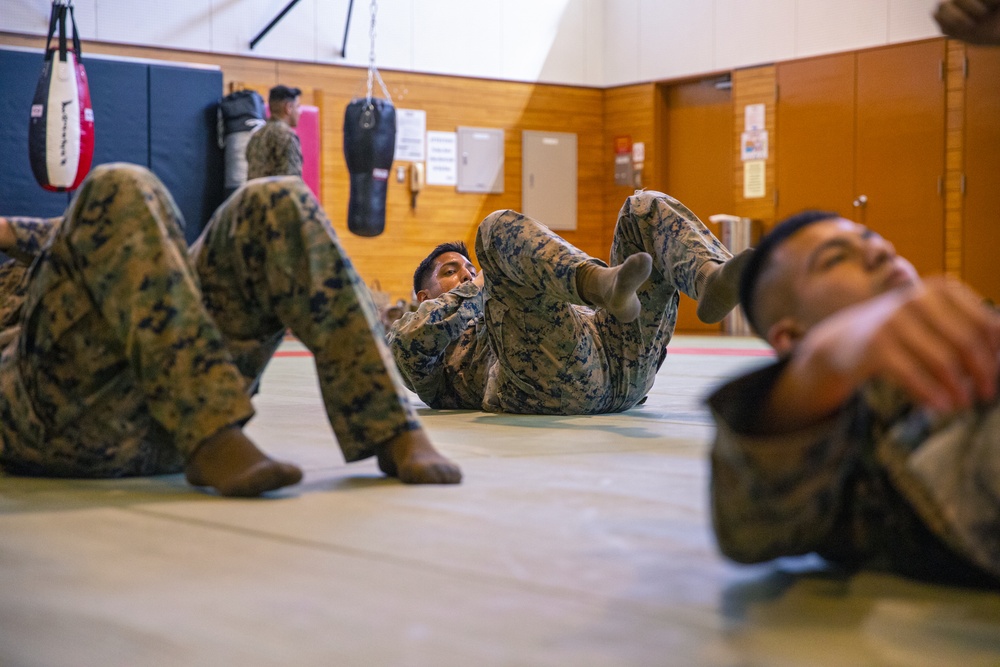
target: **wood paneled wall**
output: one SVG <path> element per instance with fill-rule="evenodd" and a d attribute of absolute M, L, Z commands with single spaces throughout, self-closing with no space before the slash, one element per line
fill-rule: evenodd
<path fill-rule="evenodd" d="M 965 135 L 964 118 L 965 114 L 966 48 L 964 43 L 954 40 L 949 40 L 947 49 L 945 77 L 946 88 L 945 187 L 945 249 L 944 268 L 947 275 L 960 278 L 962 274 L 964 195 L 963 177 L 964 169 L 964 139 Z"/>
<path fill-rule="evenodd" d="M 735 214 L 760 222 L 761 229 L 756 230 L 758 234 L 769 229 L 774 225 L 776 204 L 775 195 L 776 182 L 775 173 L 776 166 L 775 155 L 778 139 L 776 129 L 776 110 L 777 92 L 776 71 L 773 65 L 739 70 L 732 73 L 733 125 L 733 140 L 735 144 L 733 174 L 733 197 Z M 744 164 L 741 158 L 741 137 L 745 127 L 744 107 L 754 104 L 765 104 L 765 128 L 768 133 L 769 147 L 765 170 L 765 197 L 749 199 L 744 196 Z"/>
<path fill-rule="evenodd" d="M 408 184 L 395 182 L 395 165 L 392 171 L 387 202 L 386 232 L 375 238 L 353 236 L 346 228 L 349 181 L 343 155 L 342 129 L 344 109 L 352 98 L 366 94 L 367 73 L 365 69 L 97 43 L 85 43 L 83 53 L 101 54 L 214 65 L 222 69 L 227 93 L 231 85 L 255 89 L 264 93 L 278 82 L 303 88 L 304 102 L 320 107 L 322 142 L 322 202 L 340 239 L 359 272 L 370 285 L 376 282 L 393 298 L 410 298 L 413 272 L 420 260 L 439 242 L 463 239 L 473 250 L 477 223 L 495 209 L 521 209 L 521 131 L 526 130 L 573 132 L 578 136 L 578 229 L 559 233 L 569 241 L 594 256 L 607 258 L 614 218 L 607 220 L 604 191 L 613 170 L 604 130 L 604 92 L 598 89 L 508 82 L 386 71 L 381 73 L 397 108 L 426 110 L 428 130 L 455 131 L 458 126 L 501 128 L 505 133 L 505 170 L 503 194 L 459 194 L 454 187 L 428 186 L 419 194 L 415 210 L 411 208 Z M 42 48 L 44 39 L 0 34 L 0 44 Z"/>
<path fill-rule="evenodd" d="M 660 178 L 663 173 L 662 155 L 658 148 L 661 144 L 662 134 L 662 123 L 657 120 L 659 91 L 654 83 L 643 84 L 606 89 L 604 93 L 604 129 L 603 148 L 600 166 L 605 195 L 604 200 L 604 252 L 598 256 L 606 260 L 610 252 L 611 239 L 619 210 L 627 197 L 633 194 L 636 188 L 632 185 L 616 185 L 614 177 L 615 137 L 628 136 L 632 143 L 644 142 L 646 154 L 642 186 L 651 189 L 663 189 Z"/>

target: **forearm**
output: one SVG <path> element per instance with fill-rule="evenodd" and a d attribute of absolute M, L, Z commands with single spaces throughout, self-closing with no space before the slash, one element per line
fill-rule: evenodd
<path fill-rule="evenodd" d="M 765 396 L 760 414 L 760 424 L 766 424 L 771 432 L 782 433 L 809 427 L 827 419 L 843 407 L 859 388 L 855 380 L 837 371 L 821 349 L 800 349 L 788 361 L 769 393 Z"/>
<path fill-rule="evenodd" d="M 483 297 L 479 286 L 469 282 L 435 299 L 424 301 L 415 312 L 407 313 L 394 323 L 387 337 L 391 346 L 405 349 L 420 357 L 435 357 L 444 353 L 449 346 L 460 338 L 467 328 L 470 322 L 481 317 L 483 310 Z"/>

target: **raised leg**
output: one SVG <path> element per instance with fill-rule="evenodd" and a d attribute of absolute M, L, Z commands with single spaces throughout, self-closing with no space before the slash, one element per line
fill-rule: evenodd
<path fill-rule="evenodd" d="M 313 352 L 327 415 L 347 462 L 378 455 L 384 471 L 398 474 L 406 482 L 459 482 L 460 469 L 435 451 L 423 432 L 386 345 L 378 333 L 382 330 L 366 288 L 340 245 L 325 213 L 302 180 L 291 176 L 255 180 L 236 193 L 214 217 L 204 235 L 192 249 L 208 309 L 218 321 L 230 348 L 236 351 L 237 363 L 249 380 L 257 380 L 287 327 Z"/>
<path fill-rule="evenodd" d="M 253 412 L 244 390 L 244 382 L 204 306 L 178 223 L 182 220 L 169 193 L 149 171 L 133 165 L 116 164 L 97 167 L 78 192 L 52 242 L 33 267 L 23 313 L 23 328 L 17 345 L 8 347 L 0 364 L 0 419 L 16 434 L 4 445 L 4 463 L 18 471 L 34 474 L 98 477 L 175 472 L 207 441 L 249 419 Z M 210 487 L 242 472 L 238 460 L 209 478 Z"/>

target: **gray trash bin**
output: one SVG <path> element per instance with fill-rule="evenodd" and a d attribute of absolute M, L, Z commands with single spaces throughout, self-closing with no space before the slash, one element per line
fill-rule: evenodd
<path fill-rule="evenodd" d="M 709 220 L 721 227 L 719 238 L 722 242 L 734 255 L 752 246 L 754 225 L 752 219 L 732 215 L 719 214 L 710 216 Z M 723 330 L 727 335 L 742 336 L 751 336 L 753 333 L 741 308 L 737 307 L 723 320 Z"/>

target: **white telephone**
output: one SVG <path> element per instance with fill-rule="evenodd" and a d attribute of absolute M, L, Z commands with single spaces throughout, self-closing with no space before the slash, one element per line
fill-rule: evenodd
<path fill-rule="evenodd" d="M 410 168 L 409 188 L 411 193 L 411 208 L 415 210 L 417 197 L 418 193 L 423 189 L 425 181 L 424 168 L 424 164 L 419 162 L 414 162 Z"/>

